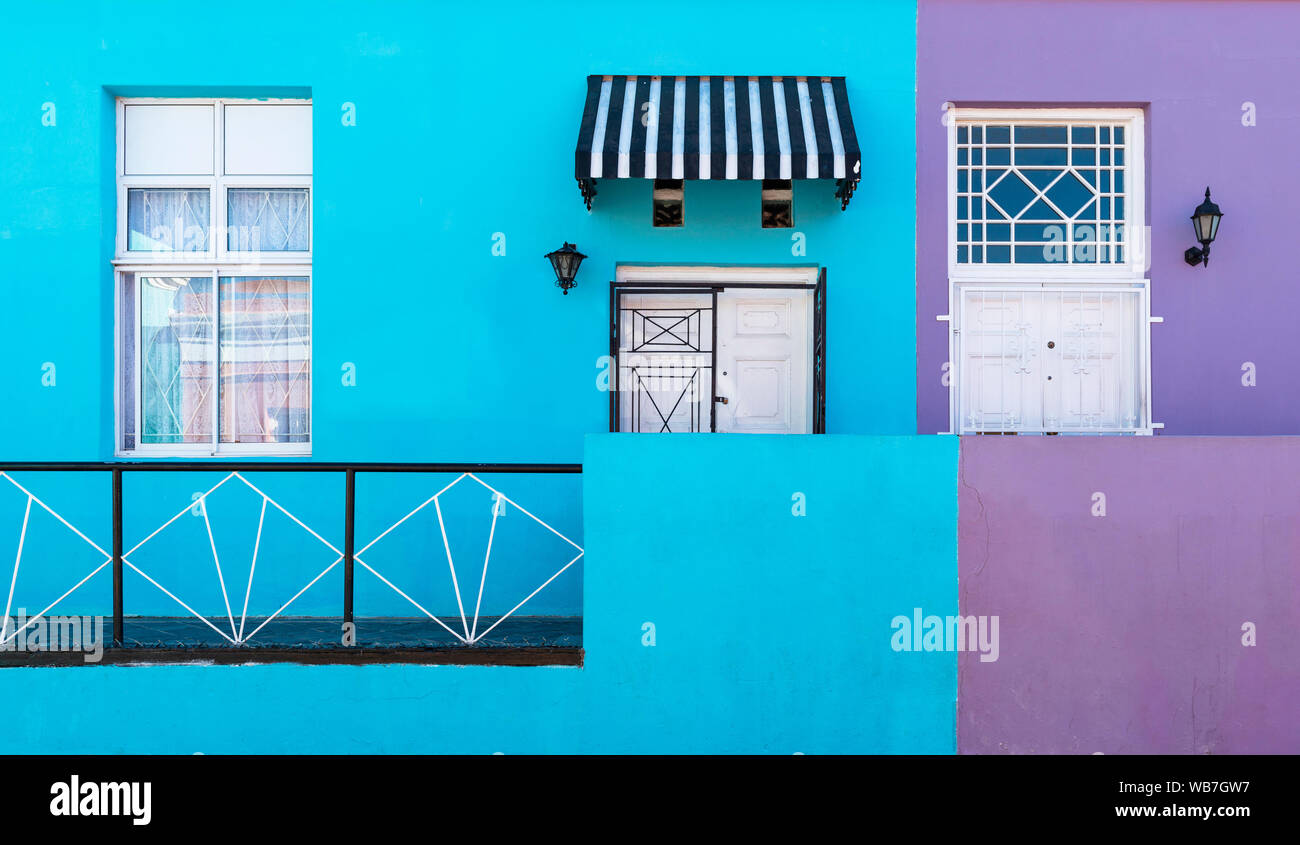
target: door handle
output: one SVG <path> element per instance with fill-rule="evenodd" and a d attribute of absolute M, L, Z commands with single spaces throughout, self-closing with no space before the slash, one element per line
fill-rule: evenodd
<path fill-rule="evenodd" d="M 726 397 L 715 396 L 713 402 L 723 404 L 728 404 L 730 400 Z"/>

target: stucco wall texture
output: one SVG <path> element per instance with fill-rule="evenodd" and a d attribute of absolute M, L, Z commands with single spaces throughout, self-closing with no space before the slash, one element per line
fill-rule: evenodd
<path fill-rule="evenodd" d="M 980 662 L 978 653 L 958 656 L 958 753 L 1294 753 L 1300 750 L 1300 726 L 1295 705 L 1300 692 L 1300 438 L 1027 438 L 963 437 L 959 473 L 959 600 L 962 614 L 1000 616 L 1000 653 L 997 662 Z M 1256 645 L 1247 642 L 1251 624 Z"/>

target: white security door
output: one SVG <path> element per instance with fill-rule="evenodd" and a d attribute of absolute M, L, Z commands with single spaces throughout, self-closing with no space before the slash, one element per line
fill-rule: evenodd
<path fill-rule="evenodd" d="M 786 433 L 811 433 L 811 290 L 790 290 L 731 289 L 720 292 L 717 299 L 717 368 L 714 406 L 717 432 Z"/>
<path fill-rule="evenodd" d="M 962 290 L 959 333 L 961 372 L 958 386 L 959 430 L 963 432 L 1029 432 L 1130 431 L 1144 427 L 1144 365 L 1139 352 L 1145 306 L 1140 290 L 1059 290 L 1027 285 L 1022 288 Z"/>
<path fill-rule="evenodd" d="M 1047 359 L 1044 390 L 1044 426 L 1051 431 L 1125 430 L 1135 428 L 1139 423 L 1142 390 L 1139 376 L 1142 371 L 1137 342 L 1141 324 L 1141 296 L 1135 292 L 1099 291 L 1050 291 L 1043 298 L 1044 345 Z"/>
<path fill-rule="evenodd" d="M 1001 432 L 1040 429 L 1042 420 L 1042 288 L 1028 288 L 1023 290 L 964 290 L 960 326 L 962 372 L 960 386 L 960 430 Z"/>

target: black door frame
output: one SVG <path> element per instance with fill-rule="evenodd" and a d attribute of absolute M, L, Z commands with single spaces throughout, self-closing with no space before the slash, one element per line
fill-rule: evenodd
<path fill-rule="evenodd" d="M 619 354 L 622 299 L 624 295 L 647 294 L 681 294 L 688 295 L 711 294 L 712 337 L 710 347 L 710 394 L 714 387 L 712 375 L 717 365 L 717 298 L 719 293 L 732 289 L 813 290 L 812 377 L 813 381 L 812 434 L 825 434 L 826 309 L 827 269 L 820 267 L 816 284 L 800 284 L 745 282 L 718 284 L 691 284 L 679 282 L 638 282 L 621 284 L 616 281 L 610 281 L 610 354 L 614 372 L 609 391 L 609 432 L 619 432 L 619 395 L 621 391 Z M 711 403 L 709 432 L 716 432 L 716 418 Z M 709 396 L 716 403 L 718 397 Z"/>

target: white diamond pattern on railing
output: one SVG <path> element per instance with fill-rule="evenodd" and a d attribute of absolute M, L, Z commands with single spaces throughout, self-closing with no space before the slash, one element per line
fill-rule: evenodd
<path fill-rule="evenodd" d="M 0 471 L 0 477 L 11 484 L 26 496 L 26 505 L 17 545 L 17 551 L 8 591 L 3 619 L 0 623 L 0 644 L 7 643 L 18 635 L 22 630 L 39 622 L 57 605 L 82 586 L 112 562 L 112 554 L 106 551 L 54 510 L 6 473 Z M 14 593 L 23 557 L 33 505 L 38 505 L 105 558 L 100 564 L 37 614 L 27 619 L 25 624 L 9 632 L 10 614 L 13 608 Z"/>
<path fill-rule="evenodd" d="M 463 473 L 369 542 L 355 554 L 353 559 L 421 612 L 468 646 L 479 642 L 582 558 L 585 550 L 562 533 L 472 473 Z M 238 472 L 231 472 L 122 555 L 122 562 L 234 646 L 247 643 L 343 560 L 346 555 Z M 467 614 L 439 498 L 468 477 L 492 493 L 494 502 L 509 504 L 576 550 L 577 554 L 484 630 L 479 632 L 482 604 L 501 506 L 493 506 L 484 562 L 472 615 Z M 0 644 L 9 642 L 23 629 L 41 621 L 52 609 L 110 564 L 114 557 L 5 472 L 0 472 L 0 478 L 11 484 L 27 498 L 0 634 Z M 435 507 L 463 630 L 455 631 L 360 557 L 388 534 L 431 504 Z M 19 628 L 9 631 L 14 592 L 22 563 L 33 504 L 43 509 L 105 558 L 97 566 Z M 229 624 L 229 634 L 132 561 L 130 557 L 196 507 L 203 521 Z M 251 631 L 246 632 L 248 612 L 268 506 L 280 511 L 336 555 L 335 559 Z M 247 584 L 237 624 L 207 505 L 207 498 L 235 478 L 262 499 Z"/>
<path fill-rule="evenodd" d="M 364 567 L 399 595 L 459 640 L 469 645 L 477 643 L 583 557 L 584 549 L 550 525 L 471 473 L 463 473 L 384 531 L 354 554 L 354 561 Z M 510 610 L 481 632 L 478 631 L 482 601 L 496 532 L 497 520 L 501 512 L 501 507 L 493 507 L 485 557 L 472 619 L 467 614 L 439 500 L 441 496 L 468 478 L 492 492 L 496 501 L 509 504 L 577 550 L 577 554 Z M 434 505 L 459 610 L 462 632 L 457 632 L 362 559 L 362 555 L 387 535 L 428 506 Z"/>
<path fill-rule="evenodd" d="M 295 601 L 344 559 L 343 553 L 273 499 L 237 472 L 232 472 L 211 488 L 199 495 L 195 502 L 188 504 L 169 520 L 124 554 L 121 562 L 136 572 L 229 642 L 236 645 L 248 642 L 270 622 L 279 616 Z M 207 617 L 195 610 L 181 598 L 161 584 L 130 560 L 130 556 L 196 506 L 203 518 L 230 626 L 229 635 L 219 628 Z M 251 594 L 268 504 L 277 509 L 337 555 L 333 562 L 313 578 L 249 633 L 245 633 L 249 598 Z M 206 504 L 207 498 L 234 477 L 263 499 L 241 615 L 237 627 Z"/>

